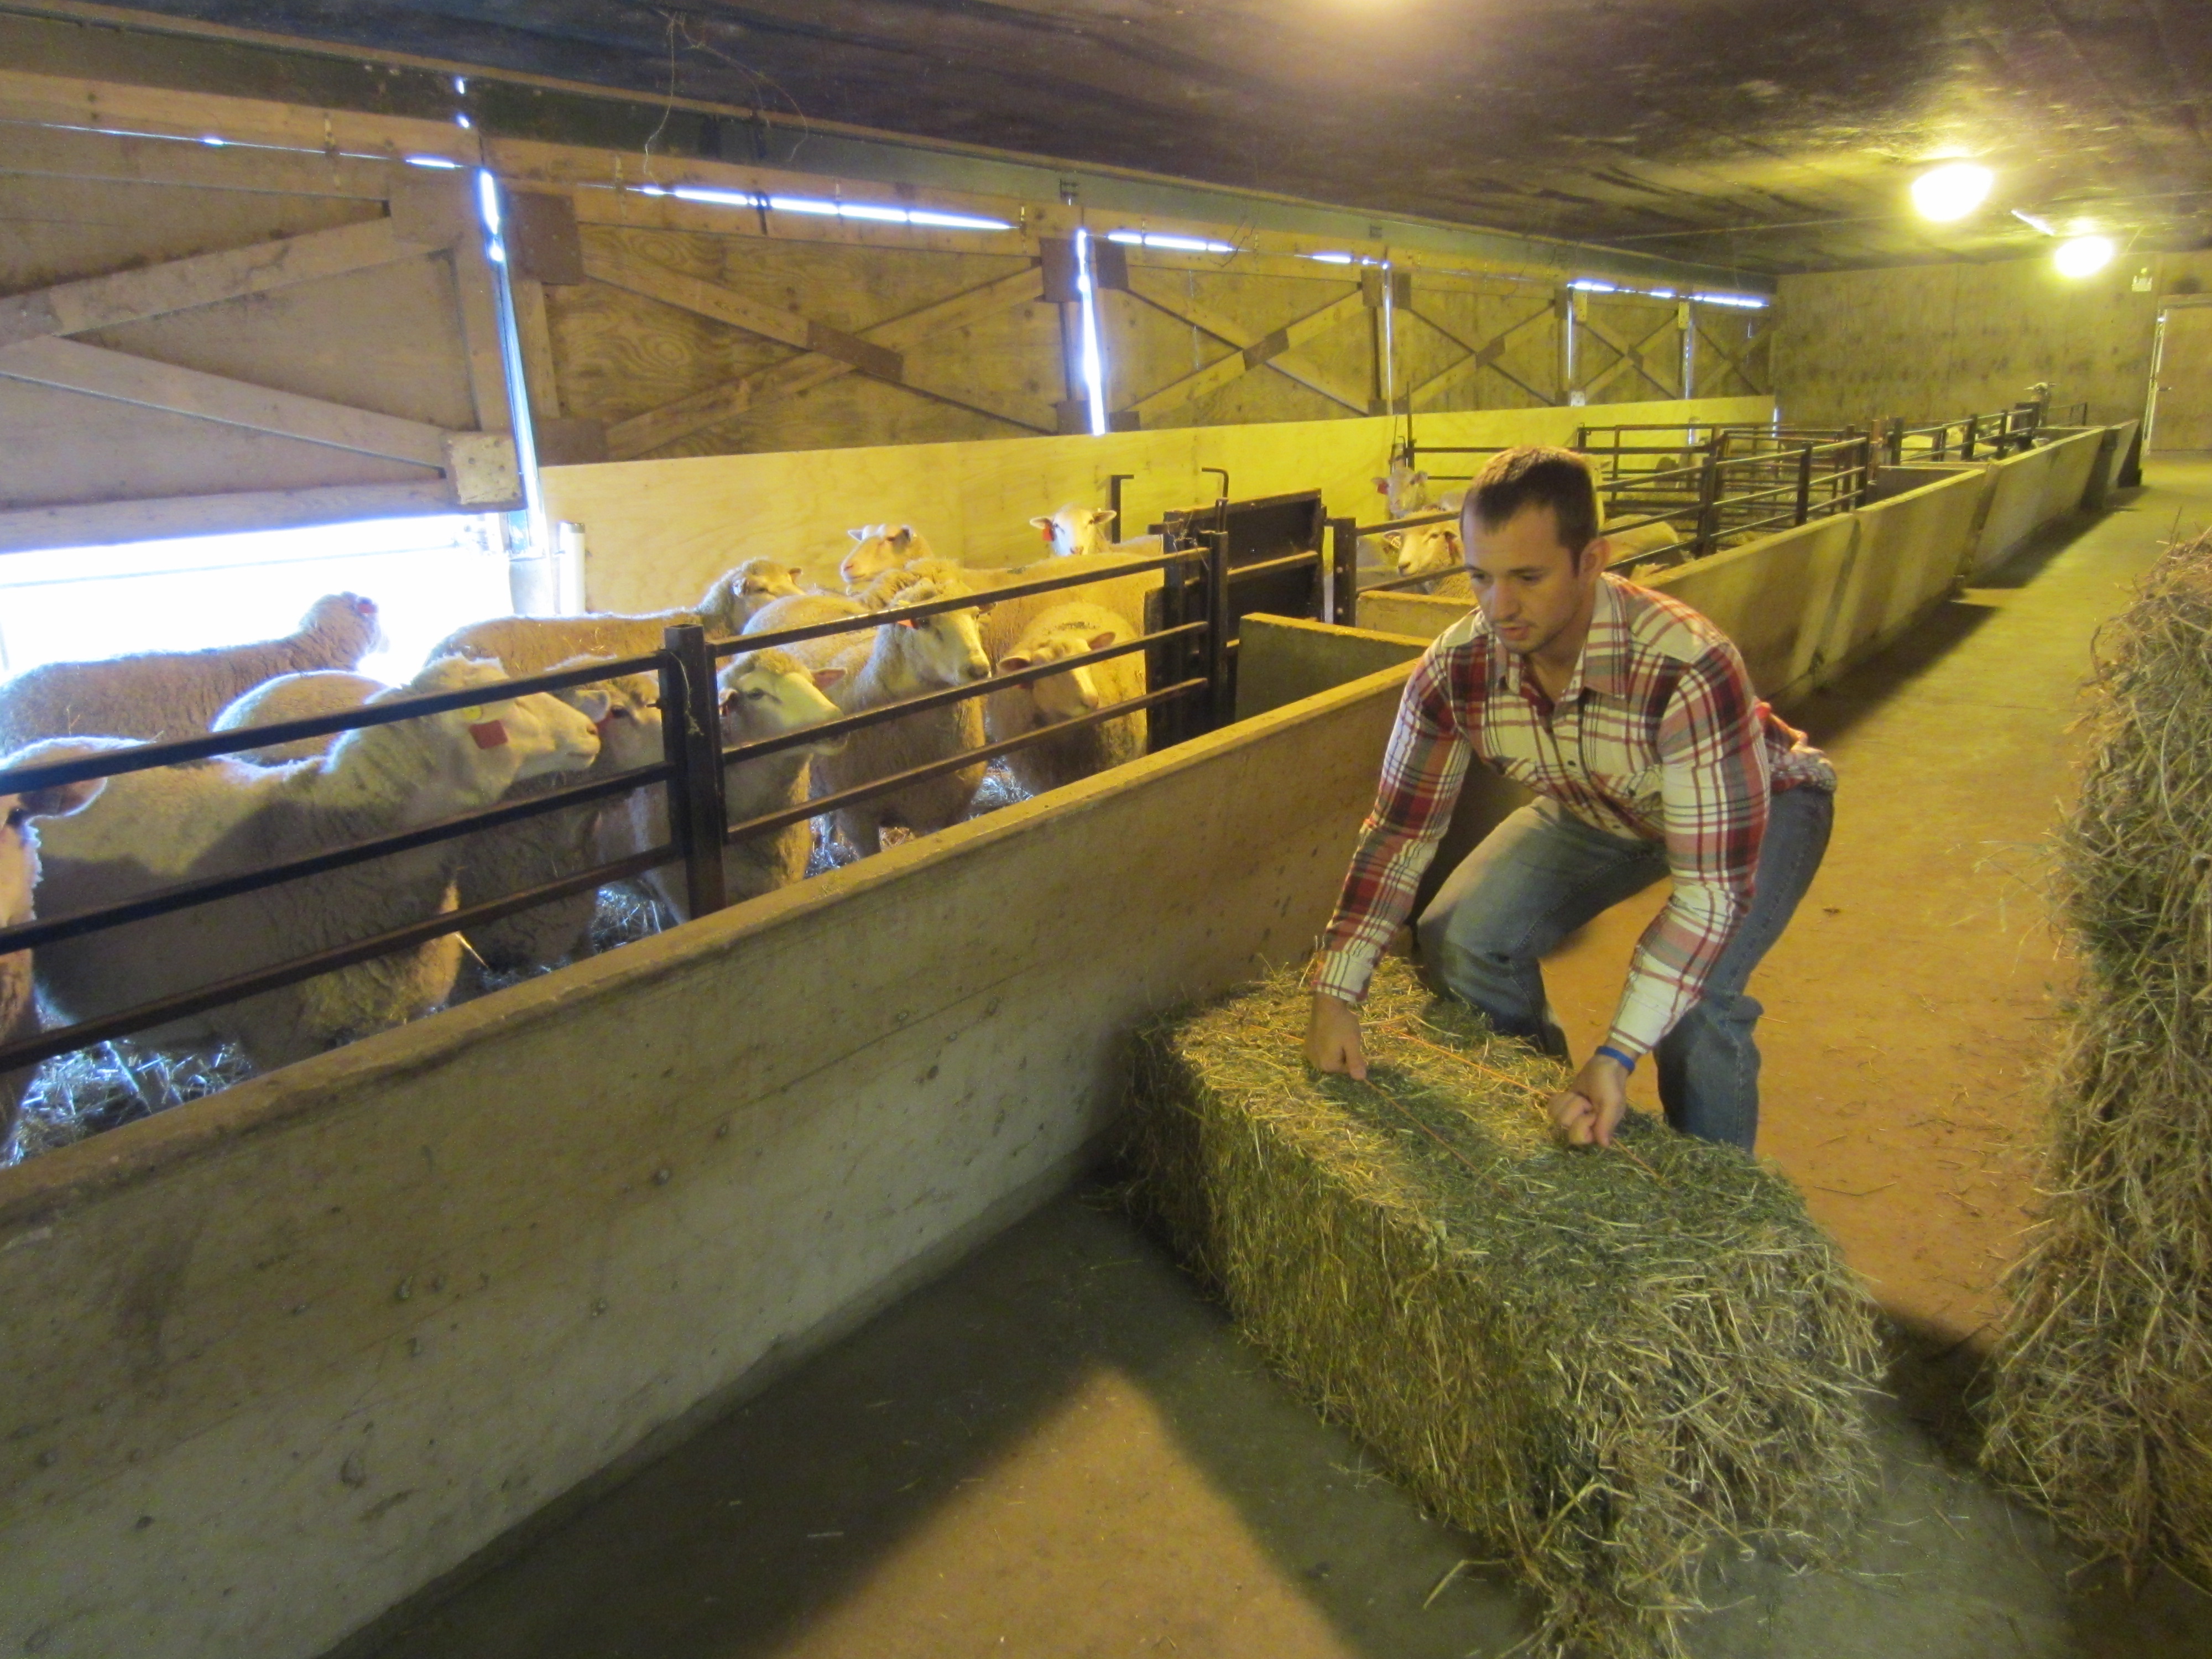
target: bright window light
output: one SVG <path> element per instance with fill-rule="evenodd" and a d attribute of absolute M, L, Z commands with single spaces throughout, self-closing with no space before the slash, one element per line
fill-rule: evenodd
<path fill-rule="evenodd" d="M 1170 251 L 1217 253 L 1233 253 L 1236 250 L 1232 245 L 1199 238 L 1123 230 L 1109 233 L 1107 240 L 1118 244 Z"/>
<path fill-rule="evenodd" d="M 446 157 L 429 155 L 413 155 L 404 158 L 405 163 L 412 167 L 444 170 L 459 170 L 461 164 Z"/>
<path fill-rule="evenodd" d="M 1082 330 L 1082 367 L 1092 435 L 1103 435 L 1108 431 L 1103 382 L 1103 363 L 1097 325 L 1095 289 L 1091 276 L 1089 231 L 1078 228 L 1074 239 L 1078 268 L 1078 285 Z"/>
<path fill-rule="evenodd" d="M 1760 297 L 1717 294 L 1698 293 L 1689 296 L 1697 303 L 1747 309 L 1765 309 L 1769 301 Z"/>
<path fill-rule="evenodd" d="M 316 597 L 335 592 L 356 592 L 376 600 L 387 647 L 362 662 L 360 672 L 392 684 L 412 677 L 431 647 L 465 623 L 511 613 L 508 569 L 495 517 L 436 515 L 107 546 L 14 552 L 0 562 L 0 673 L 15 674 L 50 661 L 98 659 L 129 653 L 232 645 L 289 635 Z"/>
<path fill-rule="evenodd" d="M 2060 274 L 2069 278 L 2086 277 L 2105 268 L 2115 256 L 2117 249 L 2112 239 L 2099 235 L 2075 236 L 2062 243 L 2054 252 L 2054 263 Z"/>
<path fill-rule="evenodd" d="M 1939 222 L 1953 222 L 1970 215 L 1987 199 L 1994 185 L 1995 175 L 1989 168 L 1972 162 L 1955 161 L 1934 167 L 1914 180 L 1910 191 L 1916 210 L 1924 218 Z"/>
<path fill-rule="evenodd" d="M 1592 279 L 1575 279 L 1566 285 L 1571 289 L 1589 292 L 1612 293 L 1623 291 L 1614 283 Z"/>
<path fill-rule="evenodd" d="M 667 186 L 635 185 L 637 193 L 673 197 L 688 202 L 750 210 L 763 210 L 866 222 L 903 224 L 937 228 L 1007 231 L 1014 228 L 1009 222 L 981 216 L 879 204 L 781 195 L 763 195 L 690 185 Z"/>
<path fill-rule="evenodd" d="M 1341 265 L 1351 265 L 1353 262 L 1353 256 L 1347 252 L 1322 252 L 1310 254 L 1304 257 L 1319 262 Z"/>

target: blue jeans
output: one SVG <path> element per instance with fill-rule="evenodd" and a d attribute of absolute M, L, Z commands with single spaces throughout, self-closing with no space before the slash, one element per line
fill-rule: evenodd
<path fill-rule="evenodd" d="M 1508 816 L 1451 874 L 1416 925 L 1422 963 L 1443 987 L 1484 1012 L 1500 1034 L 1524 1038 L 1564 1060 L 1566 1043 L 1547 1002 L 1540 962 L 1590 919 L 1668 874 L 1663 847 L 1616 836 L 1589 826 L 1547 799 Z M 1832 795 L 1802 786 L 1774 795 L 1751 905 L 1707 979 L 1703 996 L 1659 1043 L 1655 1056 L 1659 1091 L 1668 1122 L 1683 1133 L 1751 1151 L 1757 1130 L 1759 1058 L 1753 1035 L 1762 1006 L 1744 992 L 1748 977 L 1784 928 L 1821 862 L 1832 823 Z"/>

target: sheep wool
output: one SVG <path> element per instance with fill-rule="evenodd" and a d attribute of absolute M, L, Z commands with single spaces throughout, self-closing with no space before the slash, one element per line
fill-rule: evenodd
<path fill-rule="evenodd" d="M 83 734 L 172 741 L 205 733 L 221 711 L 246 691 L 278 676 L 313 670 L 353 669 L 380 641 L 375 602 L 350 592 L 317 599 L 294 635 L 252 644 L 189 652 L 145 653 L 94 662 L 54 663 L 31 669 L 0 685 L 0 754 L 50 738 Z"/>
<path fill-rule="evenodd" d="M 500 661 L 516 678 L 547 672 L 557 664 L 586 656 L 611 660 L 643 655 L 661 649 L 665 630 L 671 626 L 701 624 L 711 638 L 731 638 L 741 634 L 753 613 L 778 598 L 800 592 L 790 569 L 766 559 L 750 560 L 718 577 L 696 605 L 642 614 L 594 612 L 568 617 L 502 617 L 471 623 L 451 634 L 430 652 L 430 659 L 456 656 Z"/>
<path fill-rule="evenodd" d="M 1148 686 L 1144 653 L 1135 652 L 1071 673 L 993 693 L 985 701 L 986 738 L 994 744 L 1056 722 L 1087 708 L 1104 707 L 1144 695 Z M 1140 713 L 1064 732 L 1008 753 L 1003 762 L 1023 788 L 1036 794 L 1139 757 L 1146 747 L 1146 717 Z M 999 672 L 1069 657 L 1136 638 L 1140 631 L 1127 618 L 1097 604 L 1075 601 L 1038 613 L 1016 644 L 996 660 Z M 1079 676 L 1089 683 L 1079 709 L 1070 703 L 1069 689 L 1053 683 Z"/>

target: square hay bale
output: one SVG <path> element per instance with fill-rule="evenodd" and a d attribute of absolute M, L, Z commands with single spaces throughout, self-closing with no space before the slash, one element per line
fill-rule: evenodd
<path fill-rule="evenodd" d="M 2058 915 L 2081 965 L 2066 1048 L 2051 1097 L 2039 1225 L 2006 1284 L 2012 1299 L 1997 1355 L 1984 1458 L 1994 1474 L 2035 1500 L 2087 1547 L 2138 1571 L 2161 1559 L 2199 1580 L 2212 1573 L 2212 533 L 2170 548 L 2149 574 L 2133 605 L 2104 631 L 2087 724 L 2092 745 L 2079 799 L 2058 841 Z"/>
<path fill-rule="evenodd" d="M 1362 1437 L 1431 1512 L 1500 1547 L 1550 1601 L 1542 1641 L 1615 1656 L 1680 1653 L 1679 1618 L 1698 1609 L 1698 1579 L 1710 1546 L 1763 1540 L 1803 1559 L 1826 1555 L 1856 1515 L 1874 1469 L 1862 1401 L 1878 1365 L 1869 1302 L 1786 1180 L 1735 1151 L 1693 1140 L 1632 1113 L 1611 1152 L 1566 1151 L 1551 1140 L 1543 1103 L 1566 1074 L 1523 1044 L 1497 1038 L 1464 1004 L 1429 997 L 1402 963 L 1384 962 L 1367 1005 L 1369 1083 L 1312 1073 L 1300 1053 L 1309 1001 L 1293 974 L 1141 1033 L 1132 1137 L 1133 1197 L 1224 1297 L 1235 1319 L 1297 1389 Z"/>

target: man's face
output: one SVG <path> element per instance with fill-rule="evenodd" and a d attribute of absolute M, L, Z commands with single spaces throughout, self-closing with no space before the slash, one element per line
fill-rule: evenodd
<path fill-rule="evenodd" d="M 1488 623 L 1509 650 L 1522 657 L 1542 651 L 1583 616 L 1603 565 L 1601 538 L 1578 554 L 1561 544 L 1553 509 L 1548 506 L 1528 506 L 1498 527 L 1485 526 L 1476 517 L 1470 506 L 1462 515 L 1465 561 L 1477 599 Z"/>

